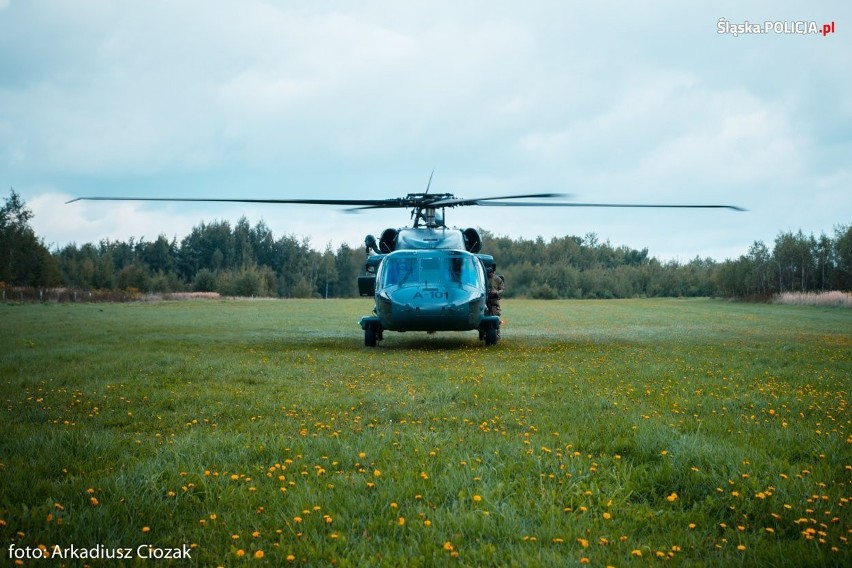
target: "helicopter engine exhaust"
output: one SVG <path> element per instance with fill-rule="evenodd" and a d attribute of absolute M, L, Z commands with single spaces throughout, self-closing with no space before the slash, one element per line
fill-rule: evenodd
<path fill-rule="evenodd" d="M 482 245 L 482 240 L 478 231 L 473 228 L 468 228 L 463 231 L 463 237 L 466 251 L 476 254 L 481 251 Z"/>
<path fill-rule="evenodd" d="M 390 253 L 396 250 L 398 230 L 389 228 L 383 231 L 379 240 L 379 248 L 381 253 Z"/>

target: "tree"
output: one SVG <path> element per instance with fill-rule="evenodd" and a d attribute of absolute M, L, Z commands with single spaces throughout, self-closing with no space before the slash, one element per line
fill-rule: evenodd
<path fill-rule="evenodd" d="M 57 262 L 31 228 L 29 222 L 33 215 L 18 194 L 12 189 L 2 208 L 0 208 L 0 281 L 23 286 L 54 286 L 60 282 L 60 274 Z"/>
<path fill-rule="evenodd" d="M 836 272 L 833 284 L 835 288 L 843 290 L 852 290 L 852 225 L 840 226 L 835 229 L 834 254 L 836 262 Z"/>

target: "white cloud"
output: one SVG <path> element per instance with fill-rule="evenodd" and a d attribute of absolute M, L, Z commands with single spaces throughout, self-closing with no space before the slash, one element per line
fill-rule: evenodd
<path fill-rule="evenodd" d="M 635 9 L 612 3 L 569 6 L 559 2 L 392 3 L 383 1 L 295 3 L 245 2 L 66 2 L 6 4 L 0 35 L 0 183 L 14 187 L 39 207 L 35 221 L 56 243 L 186 233 L 201 221 L 239 214 L 244 209 L 143 204 L 75 204 L 55 209 L 46 202 L 72 195 L 167 195 L 236 197 L 394 197 L 423 190 L 431 168 L 437 168 L 433 191 L 475 196 L 532 191 L 567 191 L 584 201 L 727 201 L 752 208 L 748 222 L 710 215 L 684 216 L 631 211 L 466 209 L 453 211 L 449 221 L 527 237 L 594 232 L 619 244 L 670 247 L 671 234 L 659 236 L 661 224 L 680 236 L 678 246 L 724 251 L 759 238 L 771 240 L 778 228 L 832 226 L 851 217 L 846 168 L 850 79 L 840 71 L 852 37 L 729 37 L 716 34 L 717 19 L 772 18 L 774 13 L 844 21 L 845 4 L 813 12 L 792 3 L 739 6 L 696 7 L 673 2 Z M 318 247 L 333 233 L 360 242 L 364 234 L 406 223 L 406 212 L 353 217 L 333 211 L 285 207 L 250 210 L 250 221 L 266 220 L 277 234 L 310 234 Z M 810 205 L 790 206 L 808 192 Z"/>

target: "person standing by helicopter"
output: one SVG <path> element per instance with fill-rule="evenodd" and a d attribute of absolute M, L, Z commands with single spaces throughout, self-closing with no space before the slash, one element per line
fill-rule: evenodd
<path fill-rule="evenodd" d="M 488 288 L 486 302 L 486 311 L 488 315 L 495 316 L 501 316 L 501 310 L 500 301 L 505 289 L 505 282 L 503 276 L 496 274 L 496 266 L 493 262 L 487 269 L 487 282 Z"/>

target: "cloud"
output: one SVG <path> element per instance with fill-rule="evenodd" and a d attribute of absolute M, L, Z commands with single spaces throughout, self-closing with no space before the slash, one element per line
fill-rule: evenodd
<path fill-rule="evenodd" d="M 308 234 L 323 247 L 327 236 L 359 244 L 365 233 L 406 223 L 407 213 L 353 217 L 334 211 L 283 207 L 258 209 L 142 204 L 122 208 L 92 204 L 52 208 L 47 202 L 73 195 L 304 197 L 395 197 L 423 190 L 432 167 L 437 169 L 432 191 L 474 196 L 540 191 L 574 192 L 583 201 L 732 202 L 752 209 L 747 222 L 714 216 L 629 211 L 464 209 L 451 212 L 450 222 L 528 238 L 593 231 L 615 243 L 673 249 L 673 234 L 684 251 L 727 251 L 740 242 L 743 250 L 756 238 L 770 239 L 780 227 L 827 227 L 850 218 L 848 190 L 849 78 L 841 73 L 850 35 L 737 37 L 716 34 L 716 21 L 780 17 L 842 20 L 846 7 L 806 9 L 794 3 L 697 7 L 671 1 L 635 9 L 617 2 L 570 6 L 557 2 L 394 3 L 381 1 L 290 4 L 263 2 L 151 2 L 123 4 L 99 0 L 91 2 L 8 3 L 0 25 L 0 181 L 40 207 L 36 217 L 55 243 L 185 233 L 204 219 L 265 219 L 277 234 Z"/>

